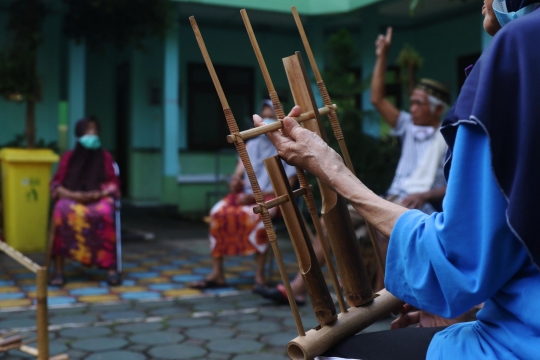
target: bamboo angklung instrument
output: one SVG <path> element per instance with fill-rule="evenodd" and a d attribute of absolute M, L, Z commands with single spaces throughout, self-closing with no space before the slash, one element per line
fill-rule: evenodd
<path fill-rule="evenodd" d="M 309 188 L 301 188 L 293 193 L 283 172 L 281 160 L 276 156 L 265 161 L 277 198 L 265 203 L 245 148 L 244 140 L 240 133 L 216 75 L 201 35 L 194 18 L 191 16 L 190 20 L 202 53 L 219 96 L 231 132 L 231 136 L 247 171 L 257 202 L 254 211 L 262 215 L 264 225 L 277 260 L 299 335 L 288 344 L 287 351 L 291 359 L 312 359 L 344 339 L 357 333 L 401 306 L 402 302 L 383 289 L 375 297 L 369 286 L 361 260 L 358 247 L 344 200 L 326 186 L 320 186 L 323 193 L 323 217 L 328 225 L 329 235 L 334 237 L 333 245 L 340 242 L 334 251 L 348 300 L 353 306 L 346 312 L 342 312 L 337 316 L 337 320 L 326 326 L 319 326 L 305 333 L 298 309 L 295 302 L 268 212 L 274 206 L 281 206 L 288 226 L 296 227 L 296 231 L 305 232 L 306 228 L 299 224 L 290 226 L 291 222 L 296 224 L 301 216 L 293 199 L 309 192 Z M 304 121 L 303 125 L 325 138 L 325 134 L 319 130 L 320 119 L 301 59 L 298 54 L 284 59 L 284 63 L 296 103 L 304 109 L 311 119 Z M 261 125 L 264 130 L 261 134 L 279 129 Z M 309 261 L 302 258 L 299 262 L 302 268 Z M 346 245 L 352 245 L 351 249 L 346 249 Z M 326 283 L 319 285 L 326 287 Z"/>
<path fill-rule="evenodd" d="M 294 5 L 291 9 L 302 40 L 303 44 L 314 74 L 323 102 L 327 106 L 332 103 L 324 82 L 320 73 L 304 29 L 299 15 L 295 6 Z M 351 172 L 356 175 L 346 144 L 337 116 L 336 112 L 329 112 L 327 115 L 344 159 L 345 163 Z M 379 247 L 377 243 L 377 237 L 375 230 L 371 224 L 366 221 L 366 225 L 370 239 L 372 243 L 380 273 L 384 276 L 385 270 L 384 260 L 381 255 Z"/>
<path fill-rule="evenodd" d="M 305 336 L 300 336 L 290 341 L 287 347 L 287 352 L 291 359 L 297 360 L 310 360 L 324 352 L 348 337 L 352 336 L 400 307 L 404 303 L 384 289 L 373 296 L 366 273 L 360 255 L 359 246 L 354 233 L 346 203 L 344 199 L 331 190 L 324 184 L 319 182 L 323 196 L 323 217 L 327 225 L 329 237 L 331 242 L 346 296 L 348 301 L 356 300 L 361 303 L 351 307 L 347 313 L 338 314 L 338 320 L 330 326 L 313 329 L 307 332 Z M 295 102 L 305 111 L 314 109 L 315 102 L 300 54 L 298 52 L 294 55 L 283 59 L 284 64 Z M 317 133 L 326 141 L 324 130 L 320 124 L 320 117 L 315 120 L 304 122 L 303 126 Z"/>
<path fill-rule="evenodd" d="M 373 300 L 373 292 L 369 283 L 369 279 L 364 267 L 357 238 L 353 228 L 346 201 L 325 184 L 319 181 L 319 185 L 323 200 L 322 215 L 327 228 L 328 236 L 333 250 L 346 299 L 350 306 L 360 306 Z M 283 61 L 295 103 L 305 111 L 316 111 L 315 102 L 302 60 L 298 52 L 294 55 L 283 59 Z M 317 113 L 316 119 L 307 121 L 301 124 L 306 128 L 316 133 L 327 143 L 327 138 Z"/>
<path fill-rule="evenodd" d="M 292 291 L 285 266 L 277 242 L 277 237 L 273 228 L 267 205 L 264 201 L 263 196 L 252 166 L 243 140 L 239 135 L 239 129 L 229 106 L 222 88 L 210 58 L 203 39 L 195 19 L 192 15 L 190 20 L 195 36 L 208 69 L 217 92 L 231 133 L 237 139 L 234 143 L 236 148 L 243 163 L 253 190 L 254 195 L 256 202 L 261 210 L 261 216 L 280 271 L 294 318 L 297 329 L 300 336 L 304 336 L 305 332 L 295 300 Z"/>
<path fill-rule="evenodd" d="M 304 170 L 297 167 L 296 169 L 300 188 L 305 190 L 304 198 L 318 237 L 320 239 L 325 259 L 332 279 L 332 283 L 338 298 L 341 312 L 348 312 L 341 291 L 339 283 L 326 242 L 326 237 L 322 228 L 314 198 L 305 175 Z M 269 96 L 273 104 L 276 115 L 281 124 L 285 115 L 264 60 L 247 14 L 246 10 L 242 8 L 241 13 L 249 37 L 268 89 Z M 304 234 L 311 257 L 312 268 L 319 268 L 316 272 L 320 272 L 320 267 L 313 251 L 311 243 L 308 236 Z M 298 211 L 294 215 L 300 223 L 303 223 Z M 316 294 L 310 293 L 310 298 L 318 300 Z M 313 306 L 315 311 L 319 305 L 313 302 Z M 276 196 L 279 196 L 275 185 Z M 331 302 L 332 308 L 334 308 L 333 300 Z M 282 134 L 287 135 L 283 130 Z M 327 109 L 332 107 L 331 104 Z M 270 170 L 267 171 L 270 175 Z"/>

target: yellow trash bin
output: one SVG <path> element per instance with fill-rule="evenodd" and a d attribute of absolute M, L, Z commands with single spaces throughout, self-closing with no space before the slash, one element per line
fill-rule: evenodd
<path fill-rule="evenodd" d="M 51 174 L 51 167 L 53 163 L 58 162 L 59 158 L 54 152 L 48 149 L 25 149 L 5 148 L 0 151 L 2 182 L 2 194 L 4 222 L 4 230 L 5 240 L 9 245 L 22 252 L 45 252 L 48 234 L 50 194 L 49 189 Z"/>

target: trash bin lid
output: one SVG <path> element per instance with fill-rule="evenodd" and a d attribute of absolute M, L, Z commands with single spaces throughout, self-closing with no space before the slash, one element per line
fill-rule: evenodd
<path fill-rule="evenodd" d="M 29 149 L 9 148 L 5 148 L 0 151 L 0 160 L 6 162 L 15 163 L 15 162 L 38 163 L 53 163 L 59 161 L 59 156 L 49 149 Z"/>

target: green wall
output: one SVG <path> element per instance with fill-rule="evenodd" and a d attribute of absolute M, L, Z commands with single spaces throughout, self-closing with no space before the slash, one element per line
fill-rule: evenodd
<path fill-rule="evenodd" d="M 424 59 L 424 66 L 418 72 L 418 77 L 430 77 L 449 85 L 454 101 L 459 91 L 457 87 L 458 75 L 457 61 L 458 57 L 482 51 L 481 23 L 482 19 L 477 10 L 447 19 L 439 19 L 435 22 L 426 25 L 410 27 L 394 27 L 392 46 L 388 59 L 389 64 L 395 64 L 399 53 L 406 43 L 410 44 L 419 52 Z M 378 34 L 385 32 L 387 26 L 394 25 L 391 20 L 378 18 L 376 6 L 362 10 L 359 21 L 363 23 L 361 31 L 354 31 L 353 33 L 357 41 L 357 46 L 361 53 L 361 58 L 360 62 L 363 69 L 363 74 L 366 80 L 370 79 L 376 59 L 374 43 Z M 380 133 L 380 123 L 376 121 L 363 124 L 366 132 L 376 136 Z M 364 110 L 373 110 L 370 100 L 370 91 L 365 91 L 363 98 Z"/>
<path fill-rule="evenodd" d="M 47 142 L 56 141 L 58 138 L 58 109 L 60 89 L 60 51 L 61 19 L 59 14 L 52 13 L 47 15 L 43 29 L 45 39 L 38 52 L 38 58 L 37 67 L 43 88 L 43 98 L 37 102 L 36 109 L 36 121 L 37 139 L 43 138 Z M 15 135 L 24 133 L 25 125 L 25 104 L 9 102 L 0 96 L 0 145 L 5 143 L 14 139 Z M 5 29 L 7 25 L 8 17 L 6 10 L 0 11 L 0 29 Z M 7 35 L 5 31 L 0 31 L 0 46 L 4 47 Z"/>

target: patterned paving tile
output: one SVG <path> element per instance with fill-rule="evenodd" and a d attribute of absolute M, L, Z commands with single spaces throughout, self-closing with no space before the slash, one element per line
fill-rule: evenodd
<path fill-rule="evenodd" d="M 108 294 L 104 295 L 96 295 L 82 296 L 78 297 L 79 302 L 88 303 L 95 303 L 108 302 L 119 301 L 120 299 L 121 298 L 117 295 L 111 294 Z"/>
<path fill-rule="evenodd" d="M 99 269 L 91 269 L 74 262 L 66 261 L 66 284 L 63 288 L 49 287 L 49 305 L 61 305 L 118 302 L 136 300 L 157 300 L 165 298 L 180 298 L 203 294 L 223 294 L 238 290 L 252 290 L 255 263 L 252 257 L 232 257 L 224 259 L 225 272 L 229 288 L 198 290 L 189 288 L 189 283 L 202 280 L 211 272 L 212 259 L 209 255 L 190 253 L 187 249 L 167 248 L 146 250 L 142 253 L 125 251 L 123 257 L 123 281 L 121 286 L 111 287 L 106 281 L 106 271 Z M 0 253 L 0 309 L 29 306 L 35 303 L 35 276 Z M 298 270 L 294 255 L 285 254 L 287 259 L 293 262 L 287 268 L 292 275 Z M 273 268 L 274 279 L 280 278 L 275 264 Z"/>
<path fill-rule="evenodd" d="M 153 299 L 160 298 L 161 294 L 157 292 L 146 291 L 142 291 L 140 292 L 133 292 L 123 293 L 120 295 L 122 299 L 127 300 L 136 300 L 149 299 Z"/>

